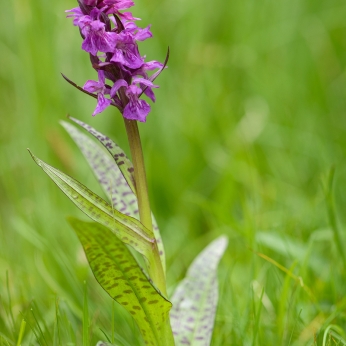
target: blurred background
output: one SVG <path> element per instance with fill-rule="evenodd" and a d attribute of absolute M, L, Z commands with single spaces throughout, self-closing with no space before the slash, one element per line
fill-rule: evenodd
<path fill-rule="evenodd" d="M 346 69 L 346 2 L 338 0 L 221 1 L 171 0 L 137 0 L 132 14 L 142 19 L 141 26 L 152 24 L 153 38 L 140 44 L 141 53 L 149 59 L 164 61 L 168 45 L 171 53 L 168 68 L 157 80 L 156 102 L 145 124 L 140 124 L 152 207 L 161 229 L 167 252 L 169 289 L 171 293 L 197 253 L 219 234 L 227 234 L 230 240 L 229 248 L 220 266 L 220 306 L 217 313 L 213 345 L 318 345 L 323 330 L 331 324 L 346 328 L 345 265 L 341 253 L 346 244 L 334 236 L 336 227 L 342 235 L 346 221 Z M 76 1 L 15 0 L 2 3 L 0 14 L 0 147 L 0 345 L 16 345 L 22 318 L 28 321 L 23 345 L 52 345 L 54 331 L 60 330 L 62 345 L 81 345 L 83 294 L 83 281 L 87 282 L 93 346 L 111 330 L 112 300 L 99 288 L 90 271 L 76 236 L 65 220 L 67 214 L 85 218 L 33 162 L 26 148 L 45 161 L 71 175 L 98 193 L 102 193 L 82 156 L 58 122 L 69 114 L 84 121 L 113 138 L 129 153 L 122 118 L 114 107 L 92 118 L 96 101 L 64 82 L 61 72 L 81 86 L 89 79 L 97 79 L 87 54 L 80 49 L 81 37 L 63 11 L 76 6 Z M 134 322 L 116 305 L 115 331 L 131 345 L 141 345 Z M 335 168 L 334 183 L 328 183 L 328 177 Z"/>

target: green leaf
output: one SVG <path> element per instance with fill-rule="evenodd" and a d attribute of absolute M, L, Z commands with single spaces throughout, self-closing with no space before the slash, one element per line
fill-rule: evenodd
<path fill-rule="evenodd" d="M 210 345 L 214 322 L 218 298 L 217 267 L 220 260 L 227 246 L 228 242 L 227 237 L 221 236 L 215 240 L 197 256 L 189 268 L 185 279 L 179 284 L 174 293 L 172 299 L 173 307 L 170 314 L 172 327 L 175 339 L 176 345 L 190 345 L 199 346 Z"/>
<path fill-rule="evenodd" d="M 84 291 L 83 310 L 83 346 L 89 346 L 90 321 L 89 316 L 89 310 L 87 293 L 87 289 L 86 282 L 84 282 Z"/>
<path fill-rule="evenodd" d="M 68 118 L 86 130 L 98 140 L 109 152 L 112 156 L 123 175 L 131 189 L 134 194 L 136 194 L 135 181 L 134 174 L 134 170 L 133 166 L 131 162 L 127 157 L 124 151 L 115 143 L 111 139 L 99 132 L 89 125 L 79 120 L 72 117 Z"/>
<path fill-rule="evenodd" d="M 21 324 L 18 338 L 17 342 L 17 346 L 21 346 L 23 337 L 24 335 L 26 324 L 26 322 L 23 318 Z"/>
<path fill-rule="evenodd" d="M 83 247 L 93 273 L 96 279 L 102 287 L 111 297 L 125 308 L 133 316 L 146 343 L 152 345 L 174 345 L 172 333 L 169 323 L 169 311 L 172 305 L 153 285 L 141 269 L 128 249 L 111 231 L 99 224 L 92 222 L 84 222 L 74 218 L 67 219 L 75 231 Z"/>
<path fill-rule="evenodd" d="M 101 186 L 111 202 L 113 207 L 122 213 L 133 217 L 139 220 L 137 197 L 133 191 L 134 186 L 129 185 L 133 183 L 132 164 L 128 159 L 122 149 L 118 146 L 106 136 L 98 132 L 90 126 L 74 118 L 69 118 L 73 121 L 86 130 L 98 140 L 108 151 L 111 155 L 108 154 L 91 139 L 74 126 L 61 120 L 62 125 L 80 149 L 83 154 Z M 153 215 L 152 214 L 153 224 L 153 230 L 160 256 L 164 272 L 166 271 L 165 262 L 165 252 L 159 229 Z"/>
<path fill-rule="evenodd" d="M 113 159 L 111 155 L 86 135 L 74 126 L 61 120 L 61 124 L 69 134 L 74 141 L 78 146 L 96 177 L 100 185 L 111 202 L 113 207 L 122 213 L 139 219 L 137 198 L 132 191 L 119 168 Z"/>
<path fill-rule="evenodd" d="M 77 207 L 92 219 L 109 228 L 125 243 L 131 246 L 136 250 L 147 258 L 149 262 L 153 265 L 153 258 L 152 249 L 155 242 L 154 235 L 137 220 L 121 213 L 113 208 L 105 201 L 82 184 L 65 174 L 44 162 L 36 157 L 29 151 L 33 159 Z"/>

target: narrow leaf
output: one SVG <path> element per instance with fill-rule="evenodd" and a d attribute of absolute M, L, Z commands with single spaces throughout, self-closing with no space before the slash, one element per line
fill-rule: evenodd
<path fill-rule="evenodd" d="M 86 130 L 102 143 L 112 156 L 109 155 L 92 140 L 74 126 L 62 120 L 61 124 L 78 146 L 83 154 L 101 186 L 111 202 L 113 207 L 122 213 L 133 217 L 139 220 L 137 197 L 130 186 L 132 182 L 133 177 L 132 173 L 133 169 L 132 163 L 128 159 L 122 149 L 113 142 L 106 136 L 98 132 L 90 126 L 74 118 L 69 118 Z M 165 260 L 165 252 L 159 229 L 153 215 L 152 214 L 153 224 L 153 231 L 157 244 L 164 272 L 166 271 Z M 118 160 L 119 156 L 124 160 Z"/>
<path fill-rule="evenodd" d="M 122 149 L 108 137 L 99 132 L 92 127 L 79 120 L 72 117 L 68 118 L 79 125 L 87 131 L 97 139 L 109 152 L 112 156 L 119 168 L 131 189 L 134 194 L 136 194 L 135 182 L 134 175 L 134 169 L 132 164 Z"/>
<path fill-rule="evenodd" d="M 171 303 L 165 298 L 160 293 L 152 284 L 138 265 L 131 253 L 127 248 L 111 231 L 99 224 L 92 222 L 84 222 L 74 218 L 69 218 L 69 222 L 75 231 L 83 247 L 93 273 L 96 279 L 102 287 L 111 297 L 125 308 L 133 317 L 137 324 L 146 344 L 155 345 L 173 345 L 173 338 L 169 323 L 169 311 L 171 307 Z"/>
<path fill-rule="evenodd" d="M 189 268 L 185 279 L 179 284 L 174 293 L 172 299 L 173 307 L 170 314 L 172 327 L 176 345 L 210 346 L 218 298 L 217 268 L 219 261 L 227 247 L 228 241 L 225 236 L 221 236 L 208 245 L 195 259 Z"/>
<path fill-rule="evenodd" d="M 85 134 L 84 134 L 74 126 L 66 122 L 62 121 L 62 125 L 77 145 L 86 159 L 97 179 L 107 196 L 110 200 L 113 207 L 122 213 L 137 218 L 139 218 L 137 198 L 133 193 L 118 167 L 110 155 Z"/>
<path fill-rule="evenodd" d="M 147 229 L 137 220 L 121 213 L 113 208 L 105 201 L 82 184 L 65 174 L 44 162 L 36 157 L 29 151 L 33 159 L 77 207 L 92 219 L 111 229 L 124 243 L 128 244 L 144 256 L 150 261 L 152 261 L 152 250 L 155 240 L 152 233 Z"/>
<path fill-rule="evenodd" d="M 89 313 L 88 298 L 87 293 L 87 289 L 86 282 L 84 282 L 84 292 L 83 311 L 83 346 L 89 346 L 89 330 L 90 326 Z"/>

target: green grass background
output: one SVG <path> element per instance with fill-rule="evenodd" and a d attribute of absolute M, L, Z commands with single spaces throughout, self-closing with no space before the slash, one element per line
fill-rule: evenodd
<path fill-rule="evenodd" d="M 164 60 L 168 45 L 171 51 L 169 67 L 158 79 L 157 101 L 145 124 L 140 125 L 148 174 L 151 203 L 161 229 L 167 252 L 169 291 L 173 290 L 196 254 L 210 241 L 222 233 L 230 238 L 229 248 L 220 265 L 220 299 L 212 345 L 322 345 L 323 330 L 332 324 L 340 329 L 325 340 L 324 345 L 343 345 L 341 338 L 346 328 L 345 237 L 346 212 L 346 69 L 346 2 L 339 0 L 244 0 L 215 1 L 179 0 L 137 0 L 134 15 L 142 18 L 142 25 L 152 24 L 154 38 L 140 44 L 141 52 L 151 59 Z M 94 178 L 75 146 L 57 123 L 69 113 L 113 137 L 128 152 L 124 128 L 120 114 L 112 108 L 92 119 L 95 101 L 68 85 L 60 75 L 60 71 L 80 85 L 96 76 L 85 53 L 80 49 L 81 41 L 78 31 L 65 16 L 64 10 L 76 6 L 74 1 L 15 0 L 2 2 L 0 14 L 0 278 L 0 345 L 16 345 L 22 319 L 27 322 L 22 345 L 82 345 L 83 315 L 83 281 L 87 284 L 91 346 L 113 331 L 128 342 L 119 345 L 141 345 L 136 327 L 130 317 L 115 305 L 115 320 L 112 325 L 112 302 L 96 283 L 89 269 L 76 236 L 64 220 L 67 215 L 83 216 L 31 160 L 27 147 L 44 160 L 71 175 L 101 194 Z"/>

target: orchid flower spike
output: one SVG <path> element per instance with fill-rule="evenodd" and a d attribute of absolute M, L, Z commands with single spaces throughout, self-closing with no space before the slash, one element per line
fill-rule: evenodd
<path fill-rule="evenodd" d="M 95 115 L 105 110 L 108 106 L 113 105 L 119 108 L 125 118 L 145 122 L 151 106 L 144 100 L 140 98 L 145 95 L 154 102 L 155 96 L 152 89 L 158 87 L 151 82 L 165 66 L 157 61 L 145 62 L 145 56 L 140 55 L 137 42 L 146 40 L 152 36 L 150 25 L 143 29 L 138 27 L 134 22 L 140 18 L 134 18 L 130 12 L 123 12 L 134 5 L 133 0 L 77 0 L 80 6 L 67 11 L 67 17 L 73 18 L 73 24 L 78 27 L 83 40 L 81 48 L 89 53 L 93 68 L 98 71 L 98 81 L 88 80 L 82 88 L 97 98 L 97 105 L 93 113 Z M 156 70 L 151 77 L 147 74 L 148 70 Z"/>

